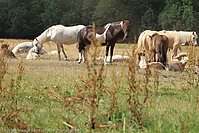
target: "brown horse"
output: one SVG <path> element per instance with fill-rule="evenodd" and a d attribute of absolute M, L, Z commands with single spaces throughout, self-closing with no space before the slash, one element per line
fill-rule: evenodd
<path fill-rule="evenodd" d="M 8 47 L 11 45 L 3 44 L 2 45 L 0 51 L 1 58 L 2 57 L 8 57 L 13 58 L 17 58 L 12 51 L 13 50 L 9 50 Z"/>
<path fill-rule="evenodd" d="M 156 63 L 156 53 L 158 56 L 158 62 L 160 62 L 164 65 L 166 66 L 167 58 L 167 53 L 169 40 L 167 36 L 163 35 L 159 35 L 158 33 L 154 33 L 151 37 L 149 34 L 149 36 L 151 39 L 152 44 L 152 48 L 150 52 L 150 55 L 153 56 L 154 56 L 154 60 Z M 154 54 L 151 54 L 152 53 Z"/>
<path fill-rule="evenodd" d="M 96 40 L 99 41 L 100 41 L 101 46 L 106 46 L 106 52 L 104 61 L 104 65 L 108 63 L 106 62 L 109 50 L 109 47 L 111 47 L 110 58 L 110 62 L 112 65 L 112 59 L 114 47 L 116 42 L 118 41 L 122 41 L 127 38 L 128 38 L 130 30 L 130 24 L 131 22 L 127 20 L 123 20 L 123 21 L 116 22 L 107 24 L 105 27 L 95 27 L 96 36 Z M 91 40 L 90 39 L 94 40 L 94 36 L 93 27 L 91 26 L 86 26 L 85 28 L 81 29 L 78 33 L 77 37 L 78 41 L 79 57 L 78 63 L 81 63 L 82 53 L 83 51 L 85 54 L 85 50 L 86 44 L 89 45 L 91 44 Z M 85 56 L 83 53 L 83 62 L 85 62 Z"/>

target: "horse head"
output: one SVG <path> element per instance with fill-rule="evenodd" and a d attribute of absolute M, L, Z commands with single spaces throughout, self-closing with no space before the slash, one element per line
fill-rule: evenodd
<path fill-rule="evenodd" d="M 1 49 L 5 49 L 3 48 L 9 49 L 7 48 L 11 45 L 3 44 L 2 43 Z"/>
<path fill-rule="evenodd" d="M 196 33 L 197 32 L 193 32 L 191 36 L 191 41 L 194 46 L 198 45 L 197 44 L 197 41 L 198 37 Z"/>
<path fill-rule="evenodd" d="M 33 42 L 33 44 L 36 48 L 35 49 L 35 53 L 39 54 L 42 48 L 42 47 L 40 43 L 36 37 Z"/>
<path fill-rule="evenodd" d="M 121 22 L 121 27 L 124 33 L 124 37 L 123 37 L 122 41 L 127 38 L 129 37 L 130 30 L 130 26 L 131 22 L 132 21 L 124 20 L 122 21 Z"/>

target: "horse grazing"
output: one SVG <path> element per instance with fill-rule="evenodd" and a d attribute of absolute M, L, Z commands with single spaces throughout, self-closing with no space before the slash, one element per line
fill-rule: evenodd
<path fill-rule="evenodd" d="M 3 44 L 2 45 L 0 51 L 1 58 L 2 57 L 9 57 L 14 59 L 18 59 L 17 58 L 13 52 L 11 52 L 13 51 L 8 49 L 8 47 L 11 45 Z"/>
<path fill-rule="evenodd" d="M 59 62 L 61 60 L 60 51 L 60 46 L 65 57 L 65 60 L 67 60 L 67 56 L 64 50 L 63 45 L 64 44 L 69 45 L 77 43 L 77 34 L 81 29 L 85 27 L 84 25 L 80 25 L 68 27 L 66 27 L 62 25 L 56 25 L 47 29 L 40 35 L 34 39 L 33 44 L 37 47 L 36 52 L 36 53 L 40 53 L 40 52 L 42 48 L 44 43 L 50 41 L 52 41 L 56 43 L 58 51 L 58 58 Z"/>
<path fill-rule="evenodd" d="M 151 36 L 149 34 L 150 39 L 151 38 L 152 44 L 152 48 L 150 52 L 151 56 L 154 56 L 154 60 L 156 63 L 156 53 L 158 56 L 158 62 L 160 62 L 164 65 L 166 66 L 167 58 L 168 43 L 169 43 L 168 37 L 164 35 L 160 35 L 157 33 L 155 33 Z"/>
<path fill-rule="evenodd" d="M 100 42 L 101 46 L 106 46 L 106 52 L 104 62 L 105 66 L 107 64 L 106 60 L 108 55 L 109 49 L 111 46 L 110 59 L 110 64 L 112 64 L 112 59 L 114 47 L 116 42 L 118 41 L 122 41 L 127 38 L 128 38 L 130 30 L 130 24 L 131 22 L 127 20 L 123 20 L 123 21 L 116 22 L 107 24 L 105 27 L 95 27 L 96 36 L 95 37 L 99 44 Z M 86 27 L 79 31 L 77 36 L 78 42 L 79 58 L 78 63 L 81 63 L 82 53 L 83 52 L 84 52 L 83 57 L 83 62 L 85 62 L 85 50 L 86 44 L 90 45 L 91 44 L 91 40 L 94 40 L 94 36 L 95 34 L 93 31 L 93 27 L 91 26 L 86 26 Z"/>

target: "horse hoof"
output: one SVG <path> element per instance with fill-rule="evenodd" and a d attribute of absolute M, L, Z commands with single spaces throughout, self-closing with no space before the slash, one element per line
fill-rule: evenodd
<path fill-rule="evenodd" d="M 65 58 L 65 62 L 66 61 L 69 59 Z"/>

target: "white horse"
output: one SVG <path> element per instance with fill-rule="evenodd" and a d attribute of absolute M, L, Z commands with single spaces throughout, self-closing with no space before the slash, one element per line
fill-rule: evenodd
<path fill-rule="evenodd" d="M 81 29 L 85 27 L 84 25 L 80 25 L 68 27 L 66 27 L 62 25 L 56 25 L 47 29 L 39 36 L 34 39 L 33 44 L 37 47 L 36 52 L 37 53 L 39 53 L 45 42 L 52 41 L 56 43 L 57 45 L 58 54 L 58 58 L 59 62 L 61 60 L 60 51 L 60 46 L 65 57 L 65 60 L 67 60 L 67 56 L 65 52 L 64 51 L 63 44 L 69 45 L 77 43 L 77 34 Z"/>
<path fill-rule="evenodd" d="M 24 53 L 28 53 L 30 49 L 34 47 L 33 42 L 23 42 L 15 46 L 13 50 L 11 51 L 15 54 Z M 41 54 L 46 53 L 50 53 L 47 51 L 43 48 L 42 47 Z"/>
<path fill-rule="evenodd" d="M 27 57 L 26 55 L 26 59 L 31 60 L 38 60 L 40 58 L 39 54 L 35 53 L 35 51 L 36 47 L 32 47 L 29 51 Z"/>

